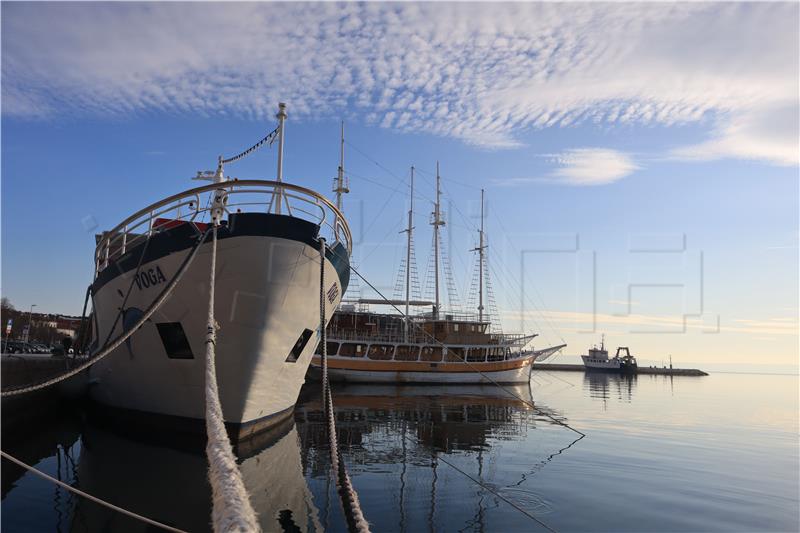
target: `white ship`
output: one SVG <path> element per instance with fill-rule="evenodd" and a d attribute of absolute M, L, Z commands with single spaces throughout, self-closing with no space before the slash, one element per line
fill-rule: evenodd
<path fill-rule="evenodd" d="M 325 317 L 331 317 L 349 283 L 350 229 L 336 205 L 314 191 L 282 181 L 283 126 L 286 115 L 283 103 L 278 114 L 280 124 L 273 133 L 240 157 L 267 141 L 279 138 L 278 181 L 226 179 L 222 171 L 222 157 L 216 173 L 198 173 L 198 178 L 211 180 L 215 183 L 180 192 L 140 210 L 98 237 L 95 259 L 95 277 L 92 285 L 94 353 L 132 327 L 159 296 L 197 244 L 201 249 L 168 299 L 142 327 L 120 347 L 92 367 L 90 393 L 95 402 L 134 413 L 146 413 L 174 428 L 204 420 L 204 361 L 209 285 L 211 238 L 205 232 L 212 196 L 224 196 L 225 211 L 218 232 L 215 317 L 219 325 L 216 346 L 216 370 L 224 419 L 234 440 L 268 427 L 291 413 L 320 335 L 320 238 L 325 238 Z"/>
<path fill-rule="evenodd" d="M 586 371 L 598 371 L 628 373 L 635 373 L 639 369 L 635 357 L 631 355 L 628 347 L 618 347 L 616 354 L 613 358 L 609 358 L 608 353 L 604 346 L 604 337 L 603 335 L 600 347 L 594 346 L 588 350 L 588 355 L 581 355 Z"/>

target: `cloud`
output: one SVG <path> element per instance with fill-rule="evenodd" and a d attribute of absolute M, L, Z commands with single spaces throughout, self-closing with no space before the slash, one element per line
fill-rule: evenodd
<path fill-rule="evenodd" d="M 798 105 L 798 5 L 794 3 L 563 3 L 80 3 L 9 3 L 3 5 L 2 32 L 3 114 L 20 117 L 52 117 L 62 113 L 122 115 L 146 111 L 272 118 L 277 100 L 288 101 L 294 119 L 357 115 L 374 124 L 399 131 L 431 133 L 490 148 L 519 147 L 521 134 L 534 129 L 590 124 L 605 126 L 699 124 L 709 131 L 708 141 L 674 151 L 681 158 L 741 157 L 792 165 L 791 143 L 797 141 L 796 115 L 786 128 L 760 135 L 779 111 Z"/>
<path fill-rule="evenodd" d="M 640 168 L 629 155 L 616 150 L 601 148 L 577 148 L 546 156 L 550 163 L 556 166 L 555 170 L 542 176 L 534 177 L 500 178 L 492 182 L 499 186 L 514 186 L 532 183 L 545 183 L 562 184 L 576 186 L 587 186 L 608 184 L 619 180 L 629 175 Z"/>
<path fill-rule="evenodd" d="M 562 182 L 572 185 L 599 185 L 614 182 L 630 174 L 639 168 L 633 162 L 628 155 L 614 150 L 593 148 L 570 149 L 556 156 L 555 160 L 559 167 L 553 174 L 554 178 Z"/>
<path fill-rule="evenodd" d="M 762 160 L 781 166 L 792 166 L 800 164 L 800 129 L 798 125 L 800 110 L 796 104 L 783 107 L 746 111 L 722 121 L 711 139 L 695 145 L 678 148 L 672 151 L 672 156 L 677 159 L 698 160 L 710 160 L 728 157 L 737 157 L 745 159 Z"/>

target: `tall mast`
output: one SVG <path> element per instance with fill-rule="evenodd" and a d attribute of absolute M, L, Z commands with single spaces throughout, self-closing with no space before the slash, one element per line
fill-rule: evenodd
<path fill-rule="evenodd" d="M 340 164 L 338 168 L 338 172 L 336 182 L 336 187 L 333 189 L 336 194 L 336 206 L 340 211 L 342 208 L 342 193 L 349 193 L 349 187 L 345 184 L 344 173 L 344 120 L 341 124 L 340 151 Z"/>
<path fill-rule="evenodd" d="M 279 121 L 279 141 L 277 169 L 277 182 L 282 182 L 283 174 L 283 159 L 285 135 L 285 119 L 287 118 L 286 107 L 286 103 L 279 103 L 279 110 L 276 116 Z M 282 194 L 282 190 L 280 186 L 277 189 L 277 197 L 276 214 L 281 214 Z"/>
<path fill-rule="evenodd" d="M 405 315 L 405 326 L 404 331 L 405 341 L 408 342 L 410 296 L 410 284 L 411 262 L 411 254 L 413 223 L 413 209 L 414 187 L 414 166 L 411 167 L 410 188 L 410 207 L 408 213 L 408 223 L 406 231 L 407 233 L 407 246 L 406 269 L 406 292 Z"/>
<path fill-rule="evenodd" d="M 433 216 L 433 219 L 431 223 L 434 227 L 434 262 L 435 274 L 434 278 L 435 284 L 435 296 L 434 319 L 438 318 L 440 309 L 439 288 L 439 227 L 446 223 L 441 219 L 440 202 L 440 186 L 439 163 L 437 160 L 436 169 L 436 199 Z"/>
<path fill-rule="evenodd" d="M 481 189 L 481 224 L 479 232 L 479 246 L 473 250 L 478 251 L 479 255 L 479 304 L 478 308 L 479 314 L 479 321 L 483 322 L 483 312 L 484 308 L 483 303 L 483 275 L 484 251 L 486 247 L 484 243 L 484 189 Z"/>

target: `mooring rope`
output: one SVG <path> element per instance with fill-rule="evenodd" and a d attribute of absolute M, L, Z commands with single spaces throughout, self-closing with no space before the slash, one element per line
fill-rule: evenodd
<path fill-rule="evenodd" d="M 0 456 L 44 479 L 52 482 L 67 490 L 85 498 L 98 504 L 133 518 L 168 531 L 178 533 L 186 533 L 185 531 L 162 523 L 117 506 L 78 489 L 39 470 L 0 450 Z"/>
<path fill-rule="evenodd" d="M 178 271 L 159 296 L 128 331 L 124 332 L 99 353 L 89 360 L 66 373 L 37 384 L 18 388 L 9 389 L 0 393 L 0 397 L 7 397 L 35 391 L 54 385 L 79 373 L 96 363 L 111 353 L 137 331 L 160 307 L 164 303 L 183 276 L 196 256 L 209 231 L 205 231 L 189 254 L 184 260 Z"/>
<path fill-rule="evenodd" d="M 219 395 L 215 367 L 215 349 L 217 325 L 214 314 L 215 278 L 217 247 L 217 220 L 213 220 L 212 229 L 212 247 L 209 290 L 208 317 L 206 339 L 206 368 L 205 372 L 206 424 L 207 442 L 206 453 L 209 464 L 209 481 L 212 488 L 212 521 L 215 532 L 252 532 L 260 529 L 232 449 L 225 426 Z"/>
<path fill-rule="evenodd" d="M 333 403 L 327 369 L 327 349 L 325 301 L 326 296 L 325 287 L 325 239 L 320 236 L 320 258 L 321 262 L 320 273 L 320 340 L 322 347 L 322 356 L 323 404 L 326 417 L 332 470 L 335 475 L 337 489 L 343 508 L 349 531 L 361 533 L 369 533 L 370 529 L 361 509 L 358 497 L 348 474 L 338 446 Z"/>

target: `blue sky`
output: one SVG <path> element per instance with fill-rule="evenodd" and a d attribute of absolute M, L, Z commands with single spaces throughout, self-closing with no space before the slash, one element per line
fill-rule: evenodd
<path fill-rule="evenodd" d="M 329 192 L 338 161 L 338 120 L 346 121 L 346 163 L 352 191 L 344 204 L 357 240 L 355 259 L 368 278 L 391 294 L 402 248 L 409 166 L 417 166 L 417 263 L 423 278 L 430 250 L 429 216 L 435 161 L 441 161 L 453 272 L 463 301 L 470 283 L 480 187 L 486 189 L 492 278 L 505 330 L 538 330 L 546 342 L 568 341 L 574 355 L 606 332 L 612 345 L 628 344 L 647 362 L 666 358 L 706 365 L 798 364 L 798 4 L 152 4 L 2 4 L 2 290 L 18 307 L 79 314 L 85 288 L 92 278 L 93 231 L 110 227 L 140 207 L 190 186 L 196 170 L 213 168 L 216 156 L 236 153 L 272 129 L 277 101 L 288 103 L 286 180 Z M 265 150 L 226 169 L 231 176 L 272 179 L 275 173 L 275 151 Z"/>

